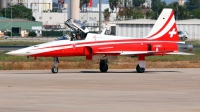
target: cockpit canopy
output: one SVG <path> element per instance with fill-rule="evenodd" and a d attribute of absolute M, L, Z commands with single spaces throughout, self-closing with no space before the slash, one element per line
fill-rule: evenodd
<path fill-rule="evenodd" d="M 89 31 L 89 29 L 83 24 L 79 21 L 75 19 L 71 19 L 73 18 L 69 19 L 65 22 L 65 26 L 66 25 L 74 31 L 79 30 L 80 30 L 85 33 L 88 33 Z"/>

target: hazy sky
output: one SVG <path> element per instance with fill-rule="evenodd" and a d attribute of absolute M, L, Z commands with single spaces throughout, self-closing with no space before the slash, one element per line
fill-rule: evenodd
<path fill-rule="evenodd" d="M 167 4 L 168 4 L 172 2 L 179 1 L 177 0 L 165 0 Z M 95 4 L 98 4 L 99 0 L 93 0 L 94 5 Z M 108 0 L 102 0 L 102 3 L 108 3 Z M 59 0 L 54 0 L 52 1 L 57 2 Z M 66 0 L 65 0 L 66 2 L 68 1 Z"/>

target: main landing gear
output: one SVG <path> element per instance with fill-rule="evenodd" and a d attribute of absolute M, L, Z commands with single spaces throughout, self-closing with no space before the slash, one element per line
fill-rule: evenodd
<path fill-rule="evenodd" d="M 51 68 L 52 73 L 58 73 L 58 69 L 57 65 L 59 62 L 59 61 L 58 57 L 54 57 L 54 61 L 52 69 Z"/>
<path fill-rule="evenodd" d="M 136 71 L 139 73 L 144 73 L 145 71 L 146 64 L 145 63 L 145 56 L 141 55 L 142 56 L 138 56 L 139 63 L 136 67 Z"/>
<path fill-rule="evenodd" d="M 99 64 L 99 68 L 101 72 L 107 72 L 108 68 L 107 62 L 108 64 L 108 59 L 101 59 Z"/>
<path fill-rule="evenodd" d="M 140 67 L 139 63 L 136 67 L 136 71 L 139 73 L 144 73 L 145 72 L 145 68 L 141 67 Z"/>
<path fill-rule="evenodd" d="M 136 67 L 136 71 L 139 73 L 144 73 L 145 71 L 145 66 L 146 66 L 145 62 L 145 58 L 143 57 L 138 57 L 139 61 L 139 63 Z M 107 62 L 108 64 L 108 59 L 100 59 L 99 66 L 100 71 L 103 72 L 107 72 L 108 70 L 108 66 Z M 57 65 L 59 62 L 59 61 L 58 57 L 54 57 L 54 61 L 52 69 L 51 68 L 52 73 L 58 73 L 58 69 Z"/>

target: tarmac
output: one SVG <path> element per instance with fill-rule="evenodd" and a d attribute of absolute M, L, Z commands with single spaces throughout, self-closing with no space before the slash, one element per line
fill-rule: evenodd
<path fill-rule="evenodd" d="M 134 69 L 111 69 L 106 73 L 101 73 L 96 69 L 90 69 L 60 70 L 58 74 L 52 74 L 50 70 L 5 70 L 0 71 L 0 112 L 200 112 L 200 68 L 186 68 L 178 69 L 174 68 L 172 69 L 147 69 L 145 73 L 136 73 Z"/>

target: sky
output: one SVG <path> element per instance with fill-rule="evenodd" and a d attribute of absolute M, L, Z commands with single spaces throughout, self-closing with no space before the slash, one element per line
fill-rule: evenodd
<path fill-rule="evenodd" d="M 166 0 L 164 1 L 168 4 L 172 2 L 179 1 L 177 0 Z M 93 4 L 95 5 L 98 4 L 99 0 L 93 0 Z M 108 0 L 102 0 L 102 3 L 108 3 Z M 53 2 L 58 2 L 58 0 L 53 0 Z M 64 1 L 67 2 L 67 0 Z"/>

